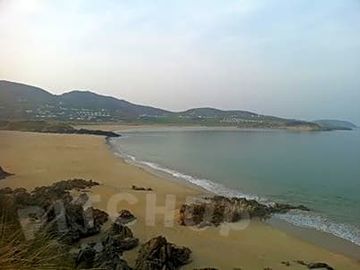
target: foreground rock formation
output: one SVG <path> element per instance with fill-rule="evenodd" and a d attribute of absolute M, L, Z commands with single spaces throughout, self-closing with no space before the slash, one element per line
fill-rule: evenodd
<path fill-rule="evenodd" d="M 0 215 L 7 214 L 11 219 L 11 231 L 15 224 L 20 231 L 26 232 L 20 229 L 19 218 L 29 220 L 38 226 L 33 240 L 26 241 L 35 241 L 39 234 L 47 236 L 55 245 L 61 255 L 70 261 L 71 269 L 84 269 L 127 270 L 132 269 L 122 257 L 124 252 L 133 249 L 139 245 L 139 239 L 134 236 L 130 228 L 124 225 L 136 219 L 131 212 L 125 209 L 119 212 L 118 218 L 105 231 L 102 226 L 110 220 L 107 212 L 91 207 L 86 208 L 85 204 L 88 200 L 88 195 L 84 192 L 94 186 L 98 185 L 98 183 L 81 179 L 64 180 L 49 186 L 39 187 L 30 192 L 22 188 L 12 189 L 8 188 L 0 189 L 0 206 L 6 206 L 6 210 L 1 207 Z M 144 270 L 154 270 L 158 269 L 168 270 L 177 269 L 190 261 L 190 249 L 170 243 L 163 237 L 159 236 L 150 240 L 141 246 L 136 262 L 135 269 Z M 92 235 L 97 235 L 91 243 L 82 244 L 80 248 L 73 249 L 80 244 L 80 240 Z M 81 193 L 75 199 L 73 196 L 73 189 Z M 60 261 L 60 267 L 64 266 Z M 26 240 L 22 237 L 20 241 Z M 26 258 L 15 259 L 21 260 Z"/>
<path fill-rule="evenodd" d="M 116 269 L 125 269 L 123 270 L 131 269 L 128 265 L 126 261 L 122 259 L 122 255 L 124 251 L 129 250 L 134 248 L 138 245 L 139 241 L 138 239 L 134 237 L 132 231 L 128 227 L 114 223 L 107 232 L 106 231 L 101 241 L 99 242 L 95 242 L 85 245 L 80 249 L 76 258 L 76 268 L 79 269 L 94 269 L 92 268 L 109 270 Z"/>
<path fill-rule="evenodd" d="M 186 226 L 192 226 L 196 225 L 201 226 L 213 225 L 218 226 L 224 222 L 236 222 L 243 219 L 255 218 L 255 217 L 263 219 L 269 218 L 273 213 L 284 213 L 296 209 L 304 211 L 309 211 L 309 209 L 302 205 L 298 206 L 293 206 L 286 204 L 265 205 L 260 203 L 255 200 L 249 200 L 245 198 L 229 198 L 221 196 L 215 196 L 211 198 L 206 198 L 197 202 L 182 205 L 179 211 L 179 224 Z"/>
<path fill-rule="evenodd" d="M 141 246 L 136 262 L 135 269 L 138 270 L 155 270 L 159 269 L 166 270 L 173 270 L 177 269 L 181 266 L 189 263 L 190 259 L 191 250 L 185 247 L 179 247 L 173 244 L 168 242 L 165 237 L 159 236 L 150 240 Z"/>

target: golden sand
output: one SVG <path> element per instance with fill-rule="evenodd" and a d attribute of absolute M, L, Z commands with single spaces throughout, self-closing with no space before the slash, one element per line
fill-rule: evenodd
<path fill-rule="evenodd" d="M 211 228 L 199 231 L 188 227 L 184 227 L 172 222 L 164 223 L 164 214 L 156 214 L 155 224 L 151 224 L 153 216 L 145 209 L 155 197 L 157 206 L 164 206 L 166 198 L 170 202 L 175 199 L 176 209 L 187 197 L 196 196 L 203 192 L 199 189 L 157 176 L 142 169 L 126 163 L 120 158 L 115 156 L 108 148 L 103 137 L 80 135 L 63 135 L 0 131 L 0 164 L 5 170 L 16 174 L 0 182 L 0 187 L 23 187 L 30 189 L 42 185 L 47 185 L 60 180 L 72 178 L 92 179 L 103 184 L 93 189 L 91 193 L 95 206 L 107 211 L 112 216 L 116 216 L 117 211 L 123 209 L 130 209 L 138 219 L 131 228 L 142 243 L 154 236 L 163 235 L 170 241 L 190 248 L 193 252 L 192 256 L 193 262 L 183 268 L 190 269 L 201 267 L 216 267 L 220 269 L 263 269 L 267 267 L 274 269 L 307 269 L 293 262 L 294 260 L 315 261 L 324 261 L 338 269 L 360 269 L 360 263 L 351 259 L 298 239 L 285 233 L 260 222 L 253 221 L 244 230 L 231 230 L 227 236 L 220 235 L 219 228 Z M 131 185 L 153 188 L 153 192 L 132 191 Z M 125 252 L 124 257 L 132 264 L 136 255 L 136 250 Z M 290 267 L 280 264 L 283 260 L 291 263 Z M 169 211 L 167 215 L 176 215 L 176 211 Z"/>

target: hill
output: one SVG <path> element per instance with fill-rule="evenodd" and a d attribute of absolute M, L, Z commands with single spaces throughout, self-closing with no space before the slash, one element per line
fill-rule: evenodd
<path fill-rule="evenodd" d="M 73 91 L 60 95 L 54 95 L 42 89 L 28 85 L 4 81 L 0 81 L 0 119 L 4 120 L 13 119 L 17 120 L 32 119 L 51 120 L 82 121 L 113 121 L 137 119 L 142 116 L 160 117 L 170 114 L 170 112 L 152 107 L 133 104 L 124 100 L 117 99 L 113 97 L 99 95 L 88 91 Z"/>
<path fill-rule="evenodd" d="M 41 88 L 23 84 L 6 81 L 0 81 L 0 120 L 48 120 L 79 122 L 117 122 L 146 123 L 183 124 L 213 126 L 233 126 L 249 128 L 288 128 L 312 130 L 322 130 L 321 126 L 315 123 L 258 114 L 252 112 L 237 110 L 230 110 L 226 111 L 213 108 L 196 108 L 181 112 L 172 112 L 153 107 L 134 104 L 122 99 L 118 99 L 110 96 L 104 96 L 88 91 L 73 91 L 59 95 L 54 95 Z"/>
<path fill-rule="evenodd" d="M 321 120 L 313 121 L 322 127 L 323 128 L 333 129 L 340 130 L 351 130 L 357 127 L 356 125 L 348 121 L 339 120 L 323 119 L 325 120 Z"/>

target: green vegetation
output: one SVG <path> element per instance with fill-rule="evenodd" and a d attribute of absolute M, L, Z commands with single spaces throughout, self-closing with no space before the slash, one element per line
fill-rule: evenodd
<path fill-rule="evenodd" d="M 244 128 L 284 128 L 310 130 L 326 130 L 337 129 L 336 125 L 329 126 L 322 123 L 309 122 L 258 114 L 252 112 L 237 110 L 231 110 L 225 111 L 212 108 L 198 108 L 192 109 L 182 112 L 173 112 L 147 106 L 138 105 L 112 97 L 99 95 L 88 91 L 74 91 L 60 95 L 54 95 L 42 89 L 27 85 L 5 81 L 0 81 L 0 120 L 8 120 L 29 121 L 28 125 L 24 123 L 11 124 L 10 129 L 22 130 L 21 129 L 38 131 L 42 129 L 40 122 L 33 121 L 46 121 L 51 123 L 52 127 L 47 124 L 44 132 L 61 131 L 64 133 L 71 132 L 71 127 L 65 123 L 71 122 L 82 123 L 113 123 L 142 124 L 198 125 L 207 126 L 230 126 Z M 11 127 L 11 125 L 19 125 L 16 127 Z"/>
<path fill-rule="evenodd" d="M 50 121 L 52 122 L 42 121 L 34 121 L 31 120 L 27 121 L 0 121 L 0 130 L 9 130 L 24 131 L 33 132 L 48 133 L 71 134 L 79 134 L 96 135 L 110 137 L 119 137 L 120 135 L 114 132 L 108 131 L 97 130 L 83 129 L 77 129 L 73 127 L 69 124 L 64 122 L 56 122 Z"/>

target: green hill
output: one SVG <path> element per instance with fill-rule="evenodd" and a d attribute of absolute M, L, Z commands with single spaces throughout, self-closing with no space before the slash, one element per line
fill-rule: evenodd
<path fill-rule="evenodd" d="M 226 111 L 213 108 L 196 108 L 181 112 L 172 112 L 153 107 L 134 104 L 127 101 L 109 96 L 104 96 L 88 91 L 73 91 L 60 95 L 54 95 L 40 88 L 28 85 L 6 81 L 0 81 L 0 120 L 46 120 L 81 122 L 114 122 L 149 123 L 147 124 L 157 123 L 183 125 L 228 126 L 232 126 L 248 128 L 287 128 L 313 130 L 321 130 L 321 126 L 315 123 L 258 114 L 252 112 L 237 110 L 228 110 Z"/>

